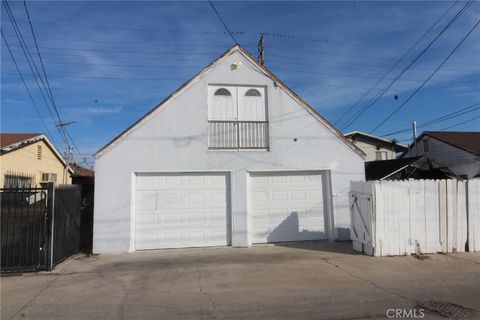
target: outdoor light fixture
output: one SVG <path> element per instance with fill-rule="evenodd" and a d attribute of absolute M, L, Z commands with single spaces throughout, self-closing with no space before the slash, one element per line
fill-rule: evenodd
<path fill-rule="evenodd" d="M 241 61 L 237 61 L 233 63 L 232 62 L 231 69 L 232 70 L 236 70 L 242 63 Z"/>

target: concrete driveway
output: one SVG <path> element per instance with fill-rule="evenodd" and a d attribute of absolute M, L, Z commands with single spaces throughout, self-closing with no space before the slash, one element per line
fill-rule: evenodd
<path fill-rule="evenodd" d="M 259 319 L 384 319 L 395 314 L 391 309 L 398 309 L 402 312 L 415 312 L 418 319 L 421 315 L 419 306 L 428 303 L 430 308 L 447 310 L 448 305 L 438 304 L 429 301 L 458 304 L 466 309 L 450 305 L 450 311 L 457 311 L 457 317 L 478 318 L 480 307 L 480 254 L 463 254 L 433 255 L 421 260 L 414 257 L 393 257 L 375 258 L 357 254 L 351 250 L 351 243 L 318 242 L 285 246 L 265 246 L 249 248 L 224 248 L 165 250 L 90 257 L 77 256 L 56 267 L 55 272 L 1 277 L 1 319 Z M 437 313 L 425 313 L 425 319 L 443 318 Z"/>

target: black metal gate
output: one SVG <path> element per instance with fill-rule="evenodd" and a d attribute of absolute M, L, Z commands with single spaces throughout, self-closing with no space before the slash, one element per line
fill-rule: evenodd
<path fill-rule="evenodd" d="M 1 268 L 2 272 L 14 271 L 19 272 L 41 270 L 48 270 L 48 216 L 47 203 L 48 191 L 44 188 L 32 188 L 16 189 L 0 189 L 1 231 L 0 229 L 1 247 Z"/>
<path fill-rule="evenodd" d="M 80 232 L 81 204 L 81 191 L 79 185 L 65 185 L 55 188 L 54 203 L 53 234 L 53 267 L 74 253 L 78 252 L 79 248 Z"/>
<path fill-rule="evenodd" d="M 1 272 L 19 272 L 49 270 L 72 254 L 79 251 L 81 205 L 81 188 L 76 185 L 67 185 L 55 187 L 51 184 L 43 188 L 26 188 L 0 189 L 0 208 L 1 228 L 0 232 L 1 248 Z"/>

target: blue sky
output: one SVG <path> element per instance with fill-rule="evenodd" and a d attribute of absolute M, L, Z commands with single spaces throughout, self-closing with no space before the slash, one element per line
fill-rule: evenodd
<path fill-rule="evenodd" d="M 232 41 L 207 2 L 51 2 L 35 1 L 28 4 L 41 52 L 60 114 L 64 121 L 79 121 L 68 128 L 80 151 L 75 157 L 80 162 L 87 158 L 87 164 L 92 165 L 92 154 L 232 45 Z M 332 123 L 364 95 L 410 46 L 451 6 L 453 2 L 285 2 L 215 2 L 216 7 L 241 45 L 255 55 L 260 32 L 266 32 L 266 66 Z M 412 121 L 423 122 L 480 102 L 480 28 L 477 28 L 427 85 L 375 134 L 383 134 L 410 127 Z M 480 14 L 480 3 L 474 3 L 438 40 L 416 64 L 375 104 L 343 132 L 360 130 L 369 132 L 410 95 L 442 61 L 477 21 Z M 1 113 L 1 132 L 42 132 L 46 131 L 27 94 L 2 40 Z M 11 25 L 2 7 L 2 28 L 58 147 L 62 149 L 63 145 L 26 63 Z M 465 3 L 459 2 L 396 69 L 380 84 L 380 89 L 417 55 Z M 471 121 L 451 130 L 480 130 L 480 108 L 473 112 L 424 128 L 430 130 L 439 130 L 467 120 Z M 9 1 L 10 5 L 26 41 L 34 46 L 22 2 Z M 407 143 L 411 134 L 407 132 L 392 137 Z M 359 110 L 377 91 L 372 91 L 353 111 Z M 352 115 L 352 111 L 337 125 L 341 128 Z"/>

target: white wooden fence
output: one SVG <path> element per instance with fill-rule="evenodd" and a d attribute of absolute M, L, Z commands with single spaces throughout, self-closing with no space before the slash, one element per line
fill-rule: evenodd
<path fill-rule="evenodd" d="M 480 179 L 466 181 L 450 180 L 419 180 L 351 182 L 350 192 L 351 232 L 354 249 L 370 255 L 379 256 L 418 254 L 424 253 L 480 251 Z"/>

